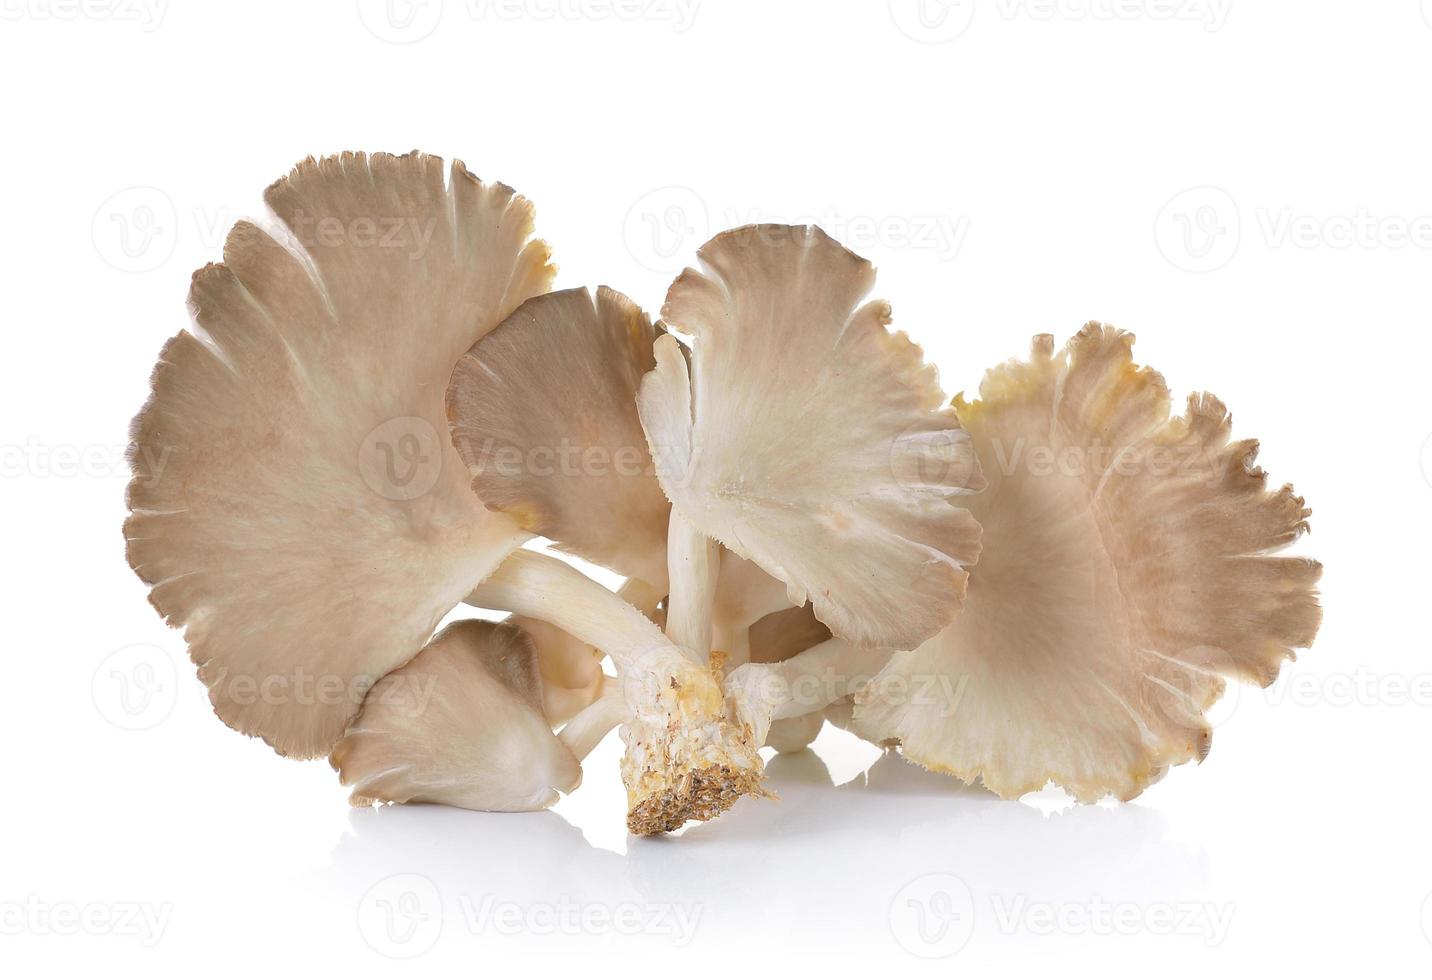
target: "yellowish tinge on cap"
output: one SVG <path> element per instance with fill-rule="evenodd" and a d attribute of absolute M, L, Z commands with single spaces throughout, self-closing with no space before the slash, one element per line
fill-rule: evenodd
<path fill-rule="evenodd" d="M 601 286 L 594 296 L 582 288 L 553 292 L 528 301 L 463 354 L 454 368 L 447 395 L 447 411 L 454 444 L 471 474 L 473 490 L 489 508 L 509 514 L 527 530 L 550 538 L 565 551 L 662 587 L 666 578 L 666 531 L 670 506 L 658 485 L 634 401 L 642 376 L 653 367 L 653 344 L 659 333 L 639 307 L 617 291 Z"/>
<path fill-rule="evenodd" d="M 990 487 L 967 504 L 983 528 L 984 546 L 960 616 L 941 634 L 911 652 L 900 653 L 857 698 L 850 727 L 873 741 L 898 740 L 906 757 L 1013 798 L 1055 781 L 1086 802 L 1107 795 L 1130 799 L 1174 764 L 1205 757 L 1212 734 L 1204 715 L 1230 677 L 1268 685 L 1294 649 L 1311 645 L 1320 621 L 1317 562 L 1274 554 L 1306 531 L 1309 511 L 1289 486 L 1269 491 L 1252 441 L 1230 441 L 1231 419 L 1222 403 L 1206 393 L 1190 397 L 1185 415 L 1169 419 L 1169 395 L 1160 375 L 1132 363 L 1132 335 L 1090 323 L 1057 355 L 1048 336 L 1035 338 L 1031 360 L 1004 364 L 987 374 L 977 402 L 955 402 L 983 464 Z"/>

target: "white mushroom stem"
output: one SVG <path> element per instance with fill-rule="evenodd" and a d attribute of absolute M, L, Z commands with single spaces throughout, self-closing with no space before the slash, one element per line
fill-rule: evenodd
<path fill-rule="evenodd" d="M 628 578 L 616 594 L 625 601 L 639 609 L 649 619 L 654 619 L 658 606 L 666 594 L 662 590 L 639 578 Z"/>
<path fill-rule="evenodd" d="M 751 727 L 758 743 L 764 743 L 772 721 L 801 717 L 822 709 L 855 692 L 873 679 L 894 654 L 893 650 L 863 648 L 838 638 L 832 638 L 782 662 L 769 664 L 749 663 L 734 670 L 725 681 L 725 691 L 739 718 Z"/>
<path fill-rule="evenodd" d="M 619 687 L 614 678 L 608 677 L 602 694 L 592 703 L 572 717 L 558 734 L 558 738 L 578 760 L 583 760 L 592 752 L 605 736 L 624 721 L 627 715 L 627 707 Z"/>
<path fill-rule="evenodd" d="M 470 605 L 507 611 L 548 622 L 609 655 L 622 677 L 662 672 L 662 667 L 687 659 L 641 611 L 559 558 L 521 549 L 505 560 L 498 569 L 465 599 Z"/>
<path fill-rule="evenodd" d="M 505 610 L 548 622 L 609 655 L 617 669 L 626 713 L 621 735 L 626 746 L 621 773 L 628 792 L 628 828 L 636 834 L 650 834 L 675 829 L 690 819 L 711 819 L 745 795 L 765 795 L 761 787 L 762 764 L 750 728 L 728 715 L 719 683 L 719 675 L 678 647 L 638 610 L 560 559 L 529 551 L 515 551 L 466 601 L 479 607 Z"/>
<path fill-rule="evenodd" d="M 740 558 L 730 551 L 722 551 L 718 585 L 714 601 L 712 648 L 726 654 L 725 669 L 729 672 L 750 660 L 749 635 L 750 627 L 766 615 L 791 607 L 785 584 L 765 572 L 755 562 Z"/>
<path fill-rule="evenodd" d="M 670 515 L 667 541 L 669 590 L 666 633 L 678 647 L 695 652 L 704 662 L 711 651 L 713 611 L 720 561 L 719 545 L 696 529 L 673 508 Z"/>

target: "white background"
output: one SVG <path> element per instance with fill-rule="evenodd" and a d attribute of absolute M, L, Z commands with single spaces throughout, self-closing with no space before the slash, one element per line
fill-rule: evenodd
<path fill-rule="evenodd" d="M 997 967 L 998 975 L 1303 974 L 1416 975 L 1432 960 L 1426 747 L 1432 699 L 1426 620 L 1432 468 L 1428 292 L 1432 244 L 1432 12 L 1417 3 L 1062 0 L 719 2 L 715 0 L 475 0 L 369 3 L 0 0 L 4 117 L 0 420 L 5 671 L 0 706 L 0 970 L 13 977 L 96 969 L 124 976 L 393 975 L 399 970 L 750 974 L 771 964 L 839 972 L 869 958 L 903 974 Z M 665 841 L 626 838 L 614 740 L 589 761 L 585 787 L 547 814 L 498 816 L 429 808 L 352 812 L 326 764 L 286 762 L 213 718 L 177 635 L 160 623 L 122 557 L 123 440 L 162 340 L 184 327 L 189 272 L 215 258 L 234 219 L 261 213 L 260 191 L 307 153 L 414 147 L 453 157 L 533 198 L 565 286 L 611 283 L 655 312 L 671 277 L 711 231 L 753 220 L 816 221 L 877 264 L 899 326 L 923 343 L 952 394 L 1047 330 L 1062 339 L 1093 317 L 1137 332 L 1136 355 L 1163 372 L 1176 392 L 1211 389 L 1233 408 L 1236 436 L 1257 435 L 1273 482 L 1293 481 L 1315 511 L 1303 549 L 1326 563 L 1320 640 L 1267 692 L 1244 688 L 1227 701 L 1208 761 L 1177 770 L 1130 806 L 1072 807 L 1057 793 L 1000 803 L 827 730 L 811 754 L 771 764 L 781 804 L 746 801 L 721 820 Z M 122 680 L 149 699 L 120 701 Z"/>

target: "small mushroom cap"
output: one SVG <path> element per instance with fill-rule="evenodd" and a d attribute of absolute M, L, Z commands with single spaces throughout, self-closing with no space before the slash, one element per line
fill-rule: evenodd
<path fill-rule="evenodd" d="M 481 182 L 455 161 L 445 185 L 443 161 L 428 155 L 347 154 L 302 163 L 266 191 L 266 201 L 295 241 L 282 244 L 252 223 L 239 222 L 224 245 L 224 262 L 196 271 L 188 298 L 196 327 L 169 340 L 154 371 L 152 396 L 132 424 L 126 554 L 168 623 L 183 629 L 216 712 L 231 728 L 262 738 L 285 756 L 325 756 L 359 709 L 368 686 L 418 653 L 444 615 L 528 536 L 516 523 L 481 506 L 447 437 L 442 393 L 457 356 L 525 299 L 548 288 L 553 272 L 545 244 L 531 239 L 533 207 L 506 186 Z"/>
<path fill-rule="evenodd" d="M 722 233 L 698 251 L 704 271 L 688 269 L 672 284 L 663 309 L 664 323 L 693 336 L 692 375 L 674 338 L 657 341 L 657 367 L 643 382 L 637 402 L 664 492 L 692 525 L 785 583 L 792 606 L 812 601 L 816 614 L 836 634 L 860 645 L 914 647 L 950 622 L 959 608 L 969 566 L 979 553 L 979 527 L 968 511 L 950 499 L 982 486 L 978 463 L 953 411 L 945 409 L 934 369 L 904 334 L 888 332 L 889 304 L 864 301 L 874 282 L 874 268 L 816 228 L 761 225 Z"/>
<path fill-rule="evenodd" d="M 522 629 L 511 624 L 469 620 L 449 625 L 409 663 L 383 678 L 367 695 L 360 716 L 336 745 L 330 759 L 344 786 L 354 787 L 350 802 L 361 807 L 376 801 L 437 803 L 485 811 L 524 811 L 546 809 L 581 782 L 581 764 L 552 732 L 542 713 L 542 686 L 535 647 Z"/>
<path fill-rule="evenodd" d="M 657 482 L 636 408 L 636 392 L 644 374 L 653 367 L 653 343 L 660 332 L 634 303 L 616 291 L 601 286 L 594 297 L 585 289 L 569 289 L 532 298 L 476 343 L 456 363 L 447 392 L 447 410 L 453 443 L 471 474 L 473 491 L 488 507 L 512 516 L 525 530 L 551 538 L 560 549 L 661 587 L 666 581 L 666 533 L 670 507 Z"/>
<path fill-rule="evenodd" d="M 831 631 L 816 619 L 810 603 L 802 607 L 795 607 L 771 613 L 756 621 L 750 628 L 750 659 L 752 663 L 769 664 L 782 662 L 831 638 Z"/>
<path fill-rule="evenodd" d="M 543 713 L 551 726 L 561 725 L 602 695 L 605 677 L 601 667 L 603 655 L 599 650 L 544 620 L 521 616 L 512 616 L 507 621 L 525 632 L 535 647 L 542 684 Z"/>
<path fill-rule="evenodd" d="M 1270 492 L 1252 441 L 1230 441 L 1231 419 L 1222 403 L 1206 393 L 1189 397 L 1186 415 L 1169 419 L 1169 394 L 1160 375 L 1132 363 L 1132 335 L 1091 322 L 1057 355 L 1048 335 L 1035 338 L 1031 360 L 1008 363 L 988 372 L 975 403 L 954 402 L 985 464 L 991 486 L 969 505 L 984 528 L 984 551 L 970 582 L 965 609 L 952 626 L 913 652 L 900 653 L 856 698 L 853 728 L 874 741 L 897 739 L 910 759 L 1013 798 L 1055 781 L 1086 802 L 1108 794 L 1130 799 L 1174 764 L 1205 757 L 1212 735 L 1204 713 L 1222 692 L 1225 676 L 1267 685 L 1296 648 L 1311 645 L 1321 619 L 1316 588 L 1321 566 L 1311 560 L 1273 555 L 1306 530 L 1309 511 L 1288 486 Z"/>

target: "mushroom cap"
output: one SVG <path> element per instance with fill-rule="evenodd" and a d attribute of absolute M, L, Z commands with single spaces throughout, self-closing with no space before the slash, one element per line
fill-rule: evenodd
<path fill-rule="evenodd" d="M 831 631 L 815 618 L 813 607 L 809 603 L 801 607 L 793 607 L 768 614 L 751 625 L 749 634 L 750 642 L 750 663 L 771 664 L 785 661 L 831 638 Z"/>
<path fill-rule="evenodd" d="M 593 297 L 584 287 L 550 293 L 528 300 L 456 361 L 446 397 L 452 441 L 471 474 L 473 492 L 489 507 L 510 516 L 526 530 L 552 539 L 557 548 L 663 588 L 666 581 L 666 534 L 670 507 L 657 482 L 634 400 L 643 375 L 653 367 L 653 343 L 661 331 L 625 296 L 603 285 Z"/>
<path fill-rule="evenodd" d="M 953 411 L 943 407 L 935 369 L 903 333 L 889 333 L 890 307 L 882 301 L 863 302 L 874 283 L 874 267 L 814 227 L 760 225 L 724 232 L 698 250 L 704 272 L 687 268 L 672 285 L 662 311 L 665 324 L 693 336 L 692 372 L 673 337 L 656 342 L 657 368 L 643 381 L 637 402 L 664 492 L 688 522 L 785 583 L 792 606 L 812 601 L 816 614 L 835 634 L 860 645 L 914 647 L 950 622 L 960 605 L 969 566 L 979 553 L 979 527 L 968 511 L 950 499 L 983 485 L 977 461 Z"/>
<path fill-rule="evenodd" d="M 552 732 L 542 712 L 542 684 L 534 645 L 522 629 L 512 624 L 467 620 L 450 625 L 405 666 L 387 675 L 369 692 L 360 714 L 329 757 L 343 784 L 354 787 L 350 802 L 361 807 L 376 801 L 441 803 L 475 810 L 520 811 L 546 809 L 581 782 L 581 764 Z"/>
<path fill-rule="evenodd" d="M 1229 441 L 1231 419 L 1223 404 L 1208 394 L 1192 395 L 1185 416 L 1169 419 L 1169 394 L 1160 375 L 1132 363 L 1132 335 L 1091 322 L 1056 355 L 1049 335 L 1036 337 L 1029 362 L 1010 362 L 987 373 L 977 402 L 954 401 L 991 479 L 988 491 L 969 504 L 984 529 L 984 549 L 960 617 L 941 634 L 912 652 L 900 653 L 856 698 L 853 728 L 871 740 L 898 739 L 909 759 L 1013 798 L 1055 781 L 1086 802 L 1108 794 L 1130 799 L 1174 764 L 1205 757 L 1212 734 L 1204 713 L 1222 692 L 1225 676 L 1267 685 L 1296 647 L 1310 646 L 1320 622 L 1316 561 L 1273 555 L 1306 530 L 1309 511 L 1289 487 L 1268 491 L 1253 441 Z"/>
<path fill-rule="evenodd" d="M 224 246 L 224 261 L 196 271 L 188 298 L 196 327 L 169 340 L 153 373 L 151 397 L 132 424 L 126 536 L 129 563 L 151 589 L 150 600 L 171 625 L 182 627 L 217 714 L 235 730 L 261 737 L 284 756 L 325 756 L 359 709 L 368 686 L 418 653 L 441 618 L 528 535 L 514 522 L 481 506 L 447 437 L 442 393 L 456 358 L 525 299 L 548 288 L 553 272 L 545 243 L 531 239 L 533 208 L 507 186 L 480 182 L 455 160 L 446 185 L 442 160 L 427 155 L 347 154 L 302 163 L 266 191 L 265 200 L 294 240 L 283 244 L 250 222 L 237 223 Z"/>
<path fill-rule="evenodd" d="M 543 713 L 549 723 L 554 726 L 562 724 L 600 697 L 606 681 L 601 666 L 603 655 L 599 650 L 544 620 L 514 615 L 505 621 L 524 630 L 537 652 L 537 661 L 542 684 Z"/>

